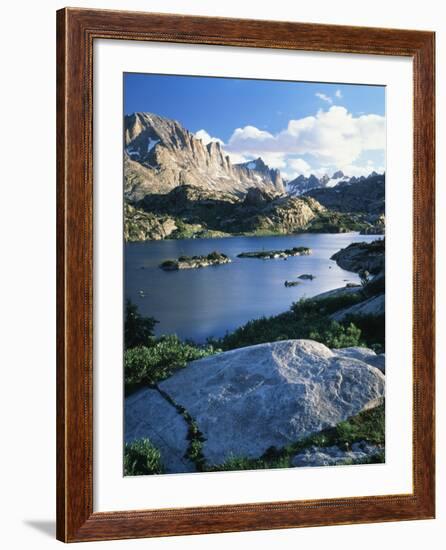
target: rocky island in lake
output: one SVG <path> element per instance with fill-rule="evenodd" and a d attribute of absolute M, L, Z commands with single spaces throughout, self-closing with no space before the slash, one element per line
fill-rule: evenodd
<path fill-rule="evenodd" d="M 290 249 L 278 250 L 273 250 L 265 251 L 267 250 L 248 252 L 243 252 L 236 257 L 243 258 L 271 259 L 285 259 L 289 257 L 307 255 L 311 254 L 311 249 L 306 247 L 300 246 L 302 247 L 294 247 Z"/>
<path fill-rule="evenodd" d="M 165 271 L 173 271 L 187 269 L 194 269 L 225 264 L 231 263 L 231 259 L 225 254 L 215 251 L 205 256 L 181 256 L 175 260 L 165 260 L 158 266 Z"/>

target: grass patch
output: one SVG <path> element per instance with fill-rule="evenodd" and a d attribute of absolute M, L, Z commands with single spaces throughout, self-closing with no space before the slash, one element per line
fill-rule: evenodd
<path fill-rule="evenodd" d="M 151 443 L 149 439 L 144 438 L 136 440 L 131 443 L 125 445 L 124 452 L 124 475 L 127 476 L 146 475 L 161 474 L 165 472 L 164 466 L 161 459 L 161 452 Z"/>

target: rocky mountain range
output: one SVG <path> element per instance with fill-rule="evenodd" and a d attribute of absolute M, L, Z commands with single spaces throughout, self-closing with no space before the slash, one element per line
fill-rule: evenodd
<path fill-rule="evenodd" d="M 300 176 L 285 186 L 279 170 L 268 167 L 261 158 L 234 165 L 217 141 L 206 144 L 176 121 L 150 113 L 135 113 L 124 118 L 124 170 L 125 238 L 130 241 L 151 239 L 213 237 L 240 234 L 287 234 L 305 231 L 328 232 L 360 231 L 366 233 L 382 233 L 384 229 L 384 176 L 373 174 L 366 178 L 348 178 L 340 171 L 322 178 Z"/>
<path fill-rule="evenodd" d="M 312 189 L 303 193 L 304 196 L 308 196 L 314 198 L 327 208 L 341 212 L 361 212 L 379 216 L 384 214 L 385 206 L 385 175 L 379 175 L 374 172 L 367 177 L 339 184 L 334 187 L 320 187 Z"/>
<path fill-rule="evenodd" d="M 286 183 L 286 192 L 291 195 L 298 196 L 313 189 L 322 188 L 328 188 L 351 185 L 365 180 L 372 177 L 378 176 L 378 174 L 374 171 L 367 176 L 353 177 L 346 176 L 341 170 L 337 170 L 331 177 L 327 174 L 326 174 L 319 178 L 313 174 L 307 177 L 301 174 L 294 179 Z"/>
<path fill-rule="evenodd" d="M 125 198 L 130 202 L 134 203 L 151 193 L 166 194 L 179 185 L 189 185 L 207 190 L 229 193 L 239 196 L 245 194 L 249 188 L 256 187 L 272 192 L 283 193 L 284 187 L 279 171 L 269 169 L 261 159 L 238 165 L 233 164 L 223 150 L 219 142 L 213 141 L 206 145 L 192 133 L 176 121 L 150 113 L 138 112 L 124 117 L 124 140 L 125 144 L 124 163 L 124 188 Z"/>

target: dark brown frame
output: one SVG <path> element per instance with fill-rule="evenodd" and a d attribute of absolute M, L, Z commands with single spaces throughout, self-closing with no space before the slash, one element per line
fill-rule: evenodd
<path fill-rule="evenodd" d="M 203 17 L 66 8 L 57 12 L 57 337 L 57 538 L 66 542 L 268 529 L 433 518 L 435 505 L 434 468 L 434 119 L 434 62 L 435 36 L 432 32 Z M 413 194 L 414 205 L 413 354 L 413 492 L 409 494 L 173 509 L 111 512 L 93 512 L 93 396 L 92 391 L 93 301 L 93 180 L 92 176 L 93 156 L 92 144 L 93 42 L 97 38 L 271 48 L 298 50 L 405 56 L 412 58 L 414 71 L 414 171 Z"/>

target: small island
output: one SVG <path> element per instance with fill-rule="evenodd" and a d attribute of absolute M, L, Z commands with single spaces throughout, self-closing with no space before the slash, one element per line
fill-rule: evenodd
<path fill-rule="evenodd" d="M 224 264 L 231 263 L 231 259 L 226 255 L 219 252 L 215 251 L 207 255 L 195 256 L 181 256 L 176 260 L 166 260 L 159 265 L 160 268 L 166 271 L 173 271 L 185 269 L 193 269 Z"/>
<path fill-rule="evenodd" d="M 290 249 L 278 250 L 265 251 L 265 250 L 260 251 L 246 252 L 239 253 L 237 257 L 242 258 L 272 259 L 285 259 L 289 257 L 295 256 L 308 255 L 311 253 L 311 249 L 306 247 L 294 247 Z"/>
<path fill-rule="evenodd" d="M 284 286 L 287 287 L 293 287 L 298 285 L 301 283 L 298 281 L 290 281 L 286 280 L 284 283 Z"/>
<path fill-rule="evenodd" d="M 298 278 L 302 280 L 312 280 L 316 278 L 314 275 L 310 274 L 303 274 L 298 276 Z"/>

